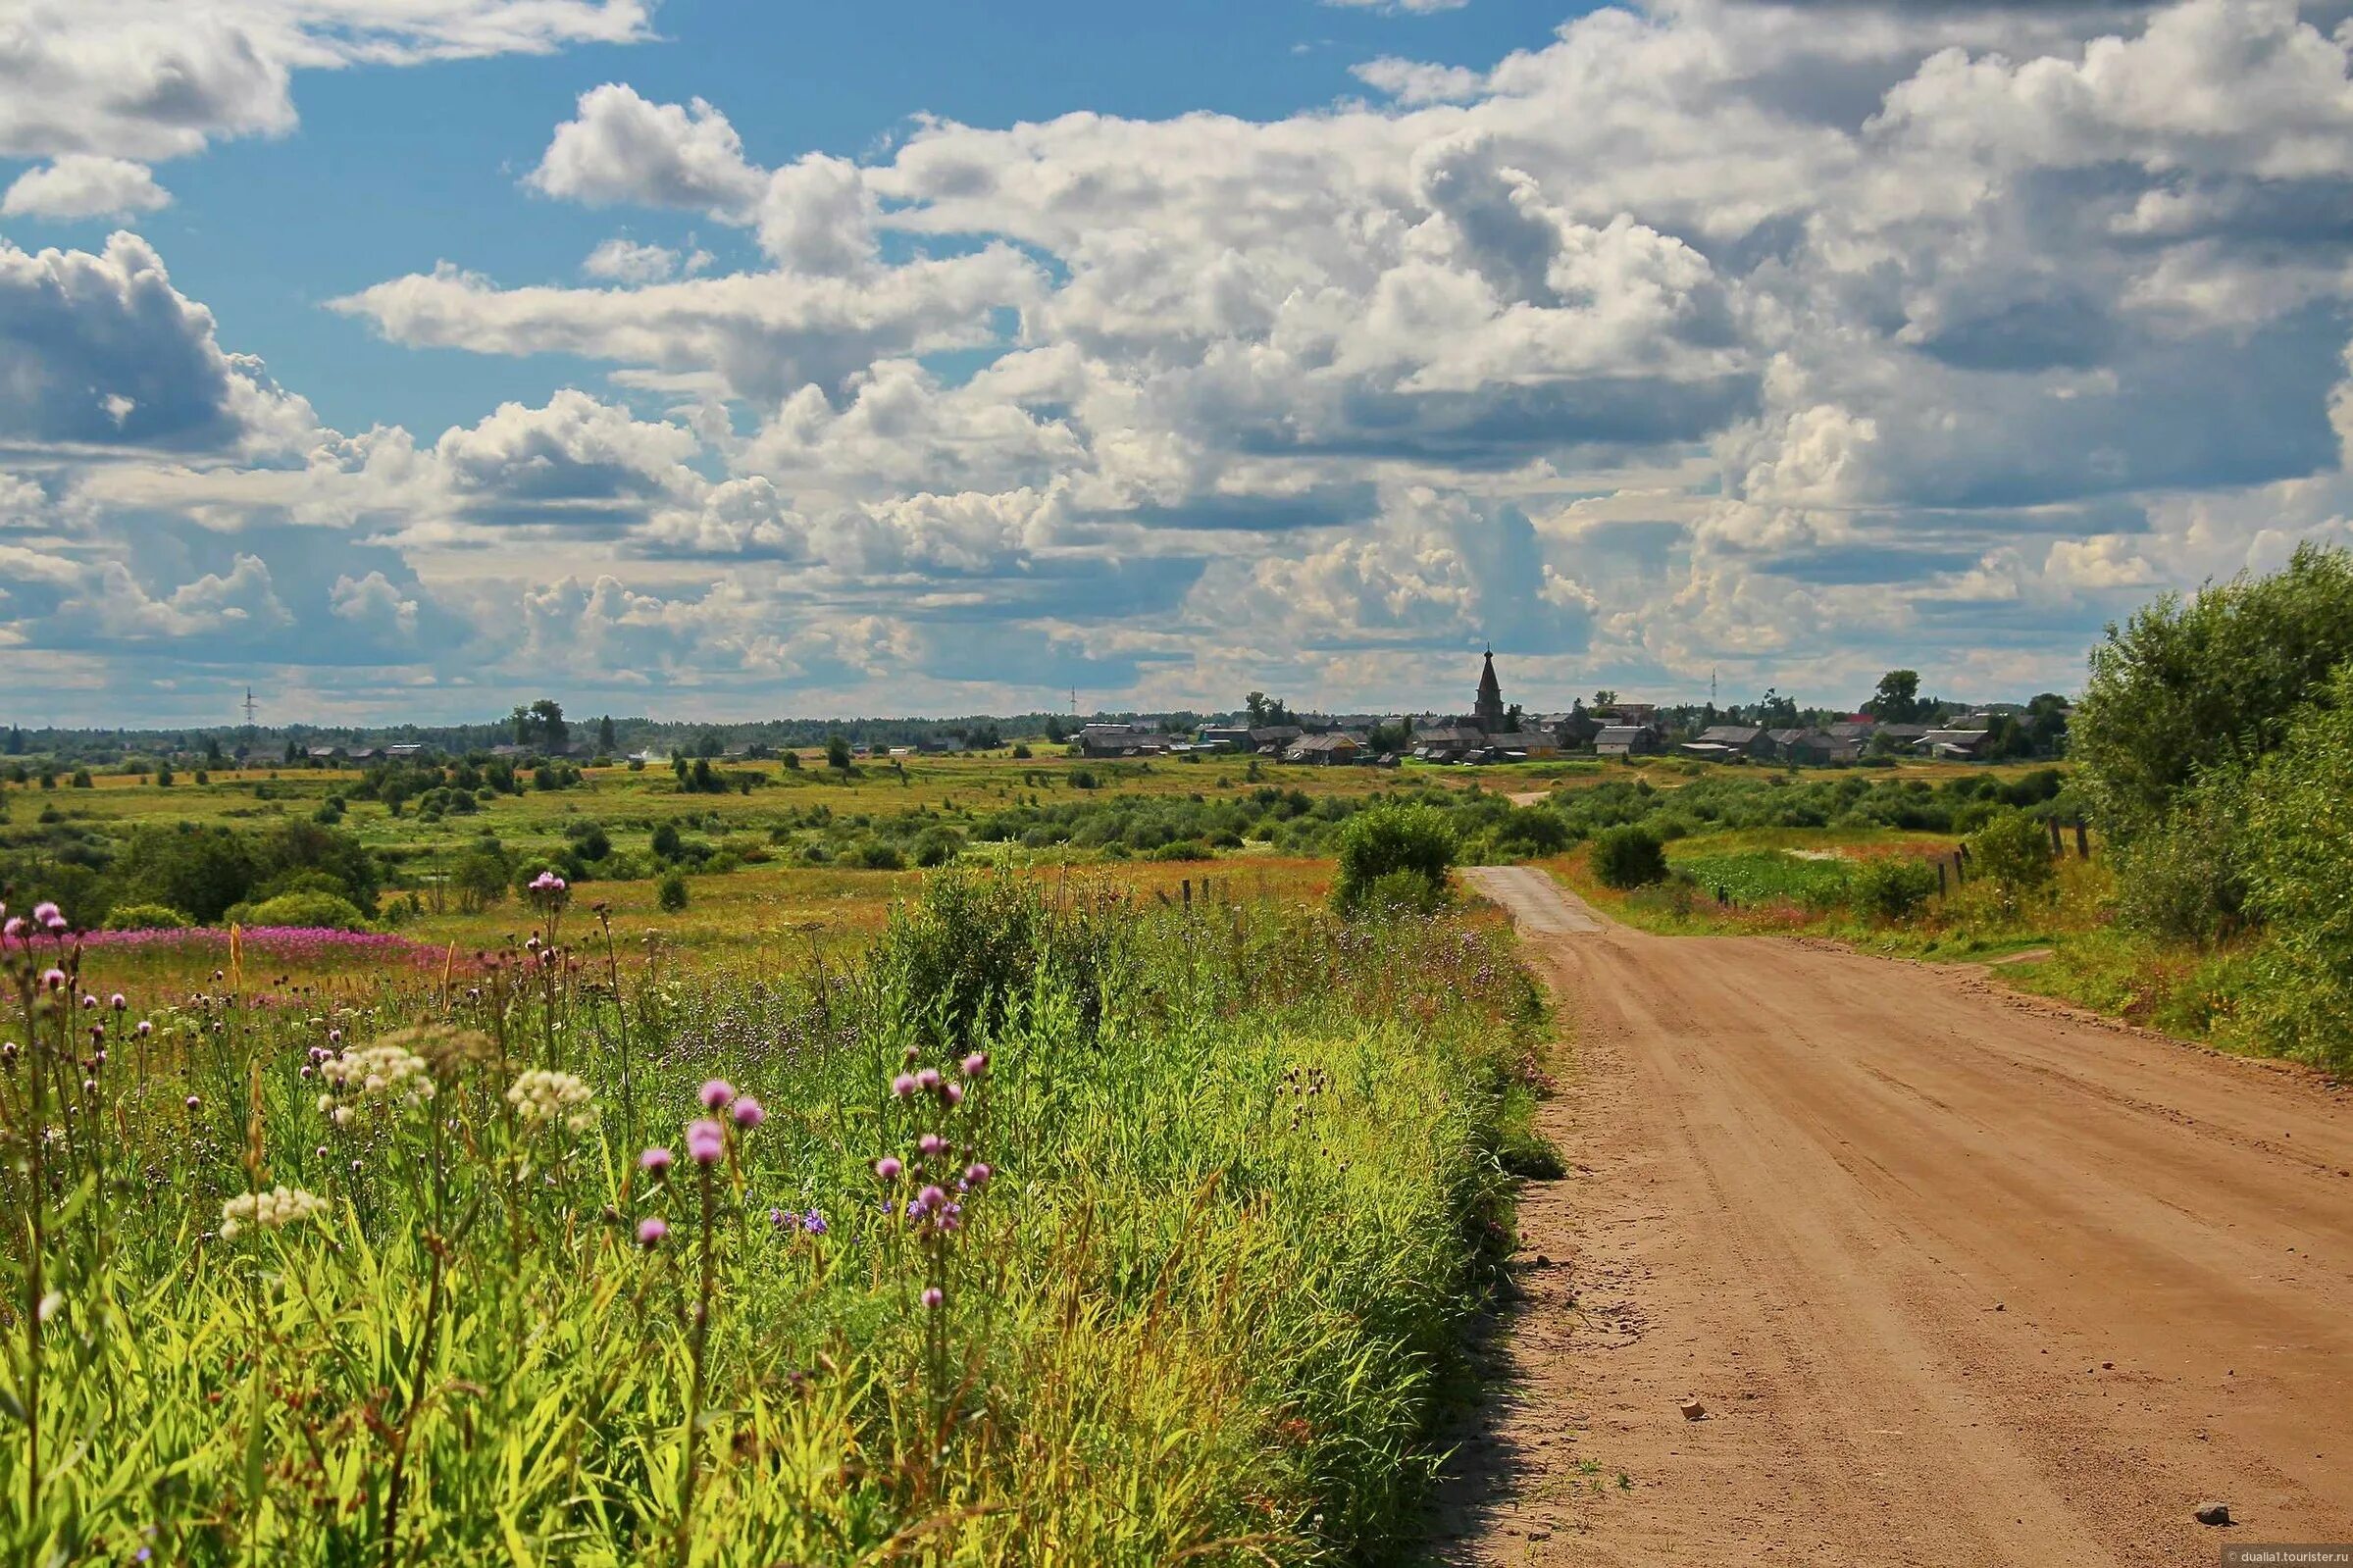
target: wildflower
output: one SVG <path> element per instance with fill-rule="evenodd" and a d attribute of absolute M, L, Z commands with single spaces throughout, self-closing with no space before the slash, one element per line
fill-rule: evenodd
<path fill-rule="evenodd" d="M 26 920 L 22 917 L 9 917 L 4 925 L 0 925 L 0 934 L 9 938 L 21 939 L 26 930 Z"/>
<path fill-rule="evenodd" d="M 560 1122 L 571 1132 L 580 1133 L 594 1125 L 597 1117 L 589 1087 L 576 1075 L 536 1069 L 523 1073 L 505 1095 L 523 1121 L 536 1127 Z"/>
<path fill-rule="evenodd" d="M 944 1103 L 951 1109 L 961 1104 L 964 1094 L 962 1087 L 955 1083 L 943 1083 L 940 1092 Z"/>
<path fill-rule="evenodd" d="M 706 1109 L 717 1110 L 736 1097 L 736 1090 L 725 1080 L 713 1079 L 705 1083 L 701 1087 L 698 1094 L 699 1101 Z"/>
<path fill-rule="evenodd" d="M 337 1028 L 329 1030 L 328 1038 L 330 1043 L 339 1045 L 343 1037 L 341 1030 Z"/>
<path fill-rule="evenodd" d="M 707 1166 L 716 1164 L 723 1155 L 725 1132 L 720 1123 L 714 1121 L 699 1119 L 688 1125 L 686 1136 L 689 1155 L 699 1165 Z"/>
<path fill-rule="evenodd" d="M 186 1097 L 184 1104 L 185 1109 L 192 1112 L 200 1107 L 201 1101 L 199 1096 L 191 1094 Z"/>
<path fill-rule="evenodd" d="M 985 1051 L 975 1051 L 964 1058 L 961 1064 L 961 1071 L 965 1077 L 976 1080 L 984 1077 L 988 1070 L 990 1058 Z"/>
<path fill-rule="evenodd" d="M 136 1026 L 135 1033 L 138 1037 L 143 1038 L 152 1035 L 153 1029 L 152 1021 L 147 1020 L 140 1020 Z"/>
<path fill-rule="evenodd" d="M 320 1096 L 319 1109 L 340 1125 L 349 1125 L 352 1099 L 417 1103 L 433 1100 L 436 1088 L 426 1060 L 398 1043 L 385 1040 L 360 1050 L 348 1050 L 320 1062 L 321 1074 L 332 1087 Z"/>
<path fill-rule="evenodd" d="M 761 1125 L 765 1118 L 765 1109 L 754 1096 L 744 1095 L 737 1100 L 731 1110 L 732 1118 L 739 1129 L 749 1131 Z"/>
<path fill-rule="evenodd" d="M 31 918 L 35 924 L 52 928 L 62 920 L 62 914 L 58 905 L 51 901 L 44 901 L 36 904 L 31 912 Z"/>
<path fill-rule="evenodd" d="M 976 1162 L 966 1168 L 964 1179 L 968 1186 L 975 1189 L 985 1187 L 993 1177 L 994 1172 L 991 1166 L 983 1162 Z"/>
<path fill-rule="evenodd" d="M 945 1298 L 943 1290 L 937 1287 L 930 1287 L 923 1291 L 920 1298 L 923 1306 L 929 1309 L 936 1309 L 942 1306 Z"/>
<path fill-rule="evenodd" d="M 946 1195 L 944 1189 L 935 1183 L 922 1188 L 917 1195 L 916 1202 L 928 1211 L 939 1208 L 946 1203 Z"/>
<path fill-rule="evenodd" d="M 43 1323 L 51 1321 L 65 1305 L 65 1295 L 60 1291 L 52 1290 L 42 1296 L 36 1307 L 37 1318 Z"/>
<path fill-rule="evenodd" d="M 41 978 L 42 986 L 51 990 L 63 989 L 67 979 L 63 970 L 53 967 L 44 971 Z"/>
<path fill-rule="evenodd" d="M 926 1157 L 937 1157 L 946 1151 L 946 1140 L 938 1134 L 926 1133 L 919 1140 L 919 1149 Z"/>
<path fill-rule="evenodd" d="M 911 1096 L 916 1090 L 917 1081 L 914 1075 L 902 1072 L 893 1080 L 892 1087 L 895 1097 L 905 1098 Z"/>
<path fill-rule="evenodd" d="M 81 1007 L 85 1010 L 95 1009 L 99 1004 L 99 1000 L 94 994 L 84 993 L 80 1000 Z"/>
<path fill-rule="evenodd" d="M 942 1082 L 941 1076 L 936 1069 L 926 1067 L 915 1075 L 916 1087 L 927 1092 L 934 1091 L 939 1088 Z"/>
<path fill-rule="evenodd" d="M 655 1146 L 644 1149 L 639 1159 L 639 1169 L 648 1173 L 658 1179 L 666 1175 L 674 1163 L 673 1151 L 666 1147 Z"/>
<path fill-rule="evenodd" d="M 878 1179 L 888 1182 L 895 1180 L 901 1175 L 903 1167 L 897 1158 L 891 1156 L 884 1156 L 876 1161 L 873 1168 Z"/>
<path fill-rule="evenodd" d="M 223 1241 L 232 1240 L 249 1225 L 273 1231 L 323 1212 L 328 1205 L 325 1200 L 311 1193 L 281 1186 L 256 1193 L 243 1193 L 227 1200 L 223 1205 L 219 1234 Z"/>
<path fill-rule="evenodd" d="M 813 1207 L 800 1216 L 800 1224 L 805 1234 L 819 1237 L 828 1233 L 828 1225 L 821 1212 Z"/>
<path fill-rule="evenodd" d="M 114 1012 L 121 1013 L 127 1009 L 127 998 L 120 992 L 115 992 L 110 996 L 109 1005 Z"/>
<path fill-rule="evenodd" d="M 568 885 L 565 880 L 551 871 L 543 871 L 528 885 L 531 891 L 543 894 L 560 893 L 566 890 Z"/>
<path fill-rule="evenodd" d="M 657 1217 L 646 1217 L 637 1228 L 637 1238 L 639 1244 L 647 1248 L 655 1247 L 665 1239 L 668 1234 L 668 1228 L 665 1222 Z"/>

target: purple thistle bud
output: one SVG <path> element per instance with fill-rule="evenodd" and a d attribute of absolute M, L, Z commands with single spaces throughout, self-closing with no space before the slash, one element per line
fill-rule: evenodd
<path fill-rule="evenodd" d="M 923 1306 L 929 1309 L 936 1309 L 942 1306 L 945 1298 L 942 1290 L 936 1287 L 930 1287 L 923 1291 L 920 1298 Z"/>
<path fill-rule="evenodd" d="M 141 1037 L 150 1037 L 154 1029 L 151 1021 L 141 1019 L 136 1026 L 135 1034 Z"/>
<path fill-rule="evenodd" d="M 720 1123 L 708 1120 L 696 1120 L 689 1125 L 685 1136 L 689 1154 L 697 1164 L 705 1166 L 716 1164 L 723 1156 L 725 1134 Z"/>
<path fill-rule="evenodd" d="M 975 1051 L 964 1058 L 961 1064 L 961 1070 L 965 1077 L 978 1080 L 986 1075 L 990 1059 L 987 1053 L 982 1051 Z"/>
<path fill-rule="evenodd" d="M 666 1239 L 669 1227 L 660 1217 L 647 1217 L 639 1224 L 636 1235 L 640 1246 L 650 1248 L 657 1246 Z"/>
<path fill-rule="evenodd" d="M 963 1088 L 955 1083 L 944 1083 L 940 1090 L 942 1099 L 950 1108 L 959 1106 L 964 1096 Z"/>
<path fill-rule="evenodd" d="M 639 1159 L 639 1168 L 658 1178 L 666 1175 L 674 1163 L 674 1154 L 666 1147 L 655 1146 L 644 1149 Z"/>
<path fill-rule="evenodd" d="M 971 1187 L 976 1189 L 984 1187 L 990 1182 L 994 1175 L 993 1168 L 986 1163 L 976 1162 L 968 1167 L 964 1174 L 964 1180 Z"/>
<path fill-rule="evenodd" d="M 873 1168 L 878 1179 L 885 1181 L 894 1181 L 901 1175 L 903 1168 L 901 1162 L 894 1156 L 884 1156 L 875 1162 Z"/>
<path fill-rule="evenodd" d="M 45 970 L 40 980 L 44 987 L 51 990 L 63 989 L 67 978 L 63 970 L 55 967 Z"/>
<path fill-rule="evenodd" d="M 714 1079 L 703 1084 L 698 1093 L 699 1102 L 707 1109 L 715 1110 L 725 1105 L 737 1096 L 734 1087 L 724 1080 Z"/>
<path fill-rule="evenodd" d="M 191 1094 L 187 1096 L 184 1102 L 185 1109 L 192 1112 L 200 1107 L 201 1101 L 199 1096 Z"/>
<path fill-rule="evenodd" d="M 109 1005 L 113 1011 L 120 1013 L 127 1009 L 127 998 L 120 992 L 114 992 L 109 999 Z"/>
<path fill-rule="evenodd" d="M 926 1092 L 935 1090 L 940 1087 L 942 1080 L 937 1070 L 928 1067 L 919 1071 L 915 1076 L 916 1087 Z"/>
<path fill-rule="evenodd" d="M 94 994 L 84 993 L 81 998 L 80 1005 L 84 1010 L 95 1009 L 99 1004 L 99 1000 Z"/>
<path fill-rule="evenodd" d="M 936 1133 L 926 1133 L 919 1140 L 919 1149 L 926 1157 L 936 1157 L 946 1152 L 947 1145 L 946 1139 Z"/>
<path fill-rule="evenodd" d="M 344 1037 L 339 1027 L 329 1030 L 328 1039 L 332 1044 L 339 1044 Z"/>
<path fill-rule="evenodd" d="M 943 1189 L 937 1185 L 926 1185 L 917 1195 L 916 1202 L 927 1209 L 939 1207 L 946 1202 L 946 1194 Z"/>
<path fill-rule="evenodd" d="M 739 1129 L 749 1131 L 761 1125 L 766 1115 L 764 1108 L 754 1096 L 744 1095 L 736 1101 L 731 1112 L 732 1118 Z"/>
<path fill-rule="evenodd" d="M 905 1098 L 913 1094 L 917 1087 L 917 1081 L 913 1074 L 901 1073 L 893 1080 L 892 1090 L 895 1097 Z"/>

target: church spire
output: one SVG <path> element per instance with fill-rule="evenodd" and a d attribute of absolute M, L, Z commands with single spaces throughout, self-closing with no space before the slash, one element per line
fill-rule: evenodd
<path fill-rule="evenodd" d="M 1489 733 L 1502 733 L 1506 728 L 1506 711 L 1494 666 L 1491 643 L 1487 648 L 1474 710 L 1474 718 L 1478 728 Z"/>

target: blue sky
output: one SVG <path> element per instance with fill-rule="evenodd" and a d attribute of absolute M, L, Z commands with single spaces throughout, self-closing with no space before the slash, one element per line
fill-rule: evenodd
<path fill-rule="evenodd" d="M 2071 689 L 2097 628 L 2160 591 L 2276 563 L 2298 540 L 2346 538 L 2353 322 L 2353 7 L 2336 0 L 2068 0 L 2032 7 L 1955 0 L 1659 0 L 1605 9 L 1517 3 L 793 6 L 703 0 L 26 0 L 33 13 L 0 60 L 0 644 L 45 669 L 10 720 L 219 721 L 249 681 L 281 718 L 470 718 L 546 691 L 588 708 L 700 717 L 1031 709 L 1075 684 L 1089 707 L 1225 706 L 1253 688 L 1341 709 L 1452 705 L 1490 637 L 1516 696 L 1542 708 L 1597 688 L 1854 702 L 1893 664 L 1959 697 Z"/>

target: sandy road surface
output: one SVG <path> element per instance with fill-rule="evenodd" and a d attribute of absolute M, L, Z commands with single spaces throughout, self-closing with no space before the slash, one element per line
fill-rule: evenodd
<path fill-rule="evenodd" d="M 1772 939 L 1656 938 L 1602 922 L 1533 870 L 1486 869 L 1471 879 L 1513 912 L 1565 1005 L 1576 1064 L 1548 1115 L 1573 1168 L 1570 1180 L 1532 1189 L 1522 1209 L 1526 1299 L 1498 1347 L 1509 1388 L 1441 1513 L 1441 1556 L 1465 1563 L 2213 1565 L 2224 1542 L 2353 1542 L 2353 1099 L 2303 1074 L 2145 1037 L 2015 996 L 1970 972 L 1906 965 Z M 2188 1518 L 2204 1499 L 2226 1499 L 2240 1524 L 2217 1531 Z M 1687 1393 L 1707 1407 L 1695 1423 L 1676 1408 Z"/>

